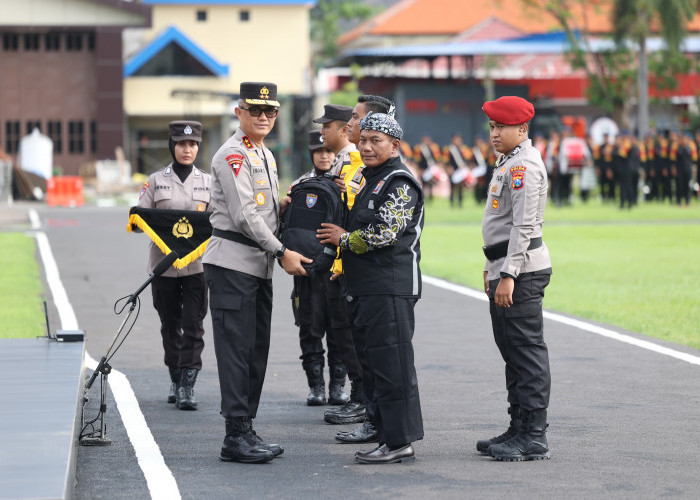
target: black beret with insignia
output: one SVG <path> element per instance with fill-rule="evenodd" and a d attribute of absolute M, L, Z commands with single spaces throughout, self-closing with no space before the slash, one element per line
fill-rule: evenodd
<path fill-rule="evenodd" d="M 281 106 L 277 99 L 277 85 L 270 82 L 242 82 L 240 85 L 240 98 L 244 100 L 247 104 L 258 105 L 265 105 L 277 107 Z"/>
<path fill-rule="evenodd" d="M 195 121 L 174 121 L 169 123 L 169 137 L 175 142 L 187 140 L 192 140 L 201 143 L 202 139 L 202 123 Z"/>
<path fill-rule="evenodd" d="M 326 147 L 323 141 L 323 136 L 319 130 L 309 131 L 309 151 L 313 151 L 321 148 Z"/>

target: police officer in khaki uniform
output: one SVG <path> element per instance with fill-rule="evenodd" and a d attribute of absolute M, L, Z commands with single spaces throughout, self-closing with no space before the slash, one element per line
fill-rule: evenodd
<path fill-rule="evenodd" d="M 282 266 L 290 275 L 307 275 L 301 263 L 312 262 L 298 253 L 286 249 L 277 237 L 279 217 L 279 191 L 277 167 L 272 153 L 264 146 L 263 141 L 273 128 L 279 109 L 276 84 L 267 82 L 245 82 L 240 85 L 240 98 L 235 112 L 241 124 L 237 132 L 224 143 L 212 159 L 212 237 L 203 257 L 205 278 L 209 287 L 214 339 L 222 398 L 221 413 L 226 423 L 226 435 L 220 455 L 221 460 L 248 463 L 264 463 L 284 452 L 279 446 L 265 443 L 252 429 L 252 419 L 256 416 L 265 375 L 269 348 L 272 300 L 272 276 L 275 259 L 279 259 Z"/>
<path fill-rule="evenodd" d="M 526 100 L 513 96 L 506 96 L 484 104 L 483 109 L 489 119 L 490 135 L 493 146 L 501 155 L 497 161 L 489 188 L 482 228 L 486 261 L 484 272 L 484 289 L 489 298 L 494 337 L 504 361 L 511 424 L 506 432 L 495 438 L 477 441 L 477 450 L 503 461 L 539 460 L 551 457 L 545 433 L 551 381 L 547 347 L 543 338 L 542 299 L 552 271 L 548 249 L 542 240 L 542 226 L 547 197 L 547 173 L 540 154 L 528 138 L 529 122 L 534 115 L 534 107 Z"/>
<path fill-rule="evenodd" d="M 350 164 L 350 152 L 357 151 L 356 145 L 350 142 L 348 138 L 349 134 L 349 130 L 348 123 L 352 116 L 353 108 L 348 106 L 328 104 L 324 106 L 324 115 L 318 118 L 313 120 L 313 122 L 322 125 L 321 133 L 325 147 L 329 148 L 335 155 L 334 159 L 329 172 L 335 175 L 339 175 L 344 165 Z"/>
<path fill-rule="evenodd" d="M 201 259 L 198 259 L 182 269 L 170 268 L 162 275 L 154 278 L 151 284 L 154 306 L 161 320 L 161 332 L 165 354 L 164 360 L 170 371 L 171 387 L 167 401 L 184 410 L 197 410 L 193 388 L 199 371 L 202 367 L 201 353 L 204 347 L 204 334 L 203 321 L 207 311 L 207 294 Z M 202 124 L 194 121 L 174 121 L 169 124 L 169 147 L 173 160 L 169 165 L 150 175 L 141 192 L 137 206 L 144 208 L 210 211 L 211 176 L 195 167 L 194 163 L 201 142 Z M 163 252 L 151 241 L 148 268 L 150 274 L 163 256 Z"/>

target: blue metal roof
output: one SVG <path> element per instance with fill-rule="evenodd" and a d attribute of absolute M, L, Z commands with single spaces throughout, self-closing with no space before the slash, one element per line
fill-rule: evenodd
<path fill-rule="evenodd" d="M 317 0 L 142 0 L 142 4 L 148 4 L 153 5 L 158 4 L 165 5 L 169 4 L 202 5 L 246 5 L 250 6 L 269 5 L 315 5 Z"/>
<path fill-rule="evenodd" d="M 497 55 L 516 54 L 558 54 L 567 51 L 571 48 L 570 44 L 563 31 L 554 33 L 534 34 L 511 39 L 482 40 L 470 42 L 451 42 L 426 45 L 415 45 L 391 47 L 377 47 L 356 49 L 343 52 L 338 58 L 338 63 L 363 62 L 377 62 L 383 60 L 432 59 L 443 56 Z M 590 50 L 597 52 L 608 50 L 614 48 L 614 43 L 611 39 L 595 38 L 588 41 Z M 681 50 L 688 53 L 700 52 L 700 37 L 688 37 L 682 43 Z M 664 47 L 664 41 L 658 37 L 648 38 L 647 47 L 649 51 L 658 51 Z"/>
<path fill-rule="evenodd" d="M 125 78 L 131 76 L 156 55 L 171 43 L 176 43 L 181 47 L 216 76 L 228 76 L 229 72 L 228 65 L 219 63 L 211 56 L 176 28 L 171 26 L 153 40 L 124 65 L 123 73 Z"/>

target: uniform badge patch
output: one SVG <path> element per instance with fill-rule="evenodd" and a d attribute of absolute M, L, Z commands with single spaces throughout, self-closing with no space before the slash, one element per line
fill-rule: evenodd
<path fill-rule="evenodd" d="M 261 180 L 254 181 L 262 187 L 267 183 L 267 180 L 263 179 L 259 179 Z"/>
<path fill-rule="evenodd" d="M 381 180 L 375 187 L 372 192 L 372 194 L 377 194 L 381 189 L 384 183 L 384 180 Z"/>
<path fill-rule="evenodd" d="M 493 185 L 491 189 L 491 192 L 496 192 L 498 190 L 498 186 L 497 185 Z"/>
<path fill-rule="evenodd" d="M 238 154 L 227 155 L 226 160 L 230 166 L 235 176 L 237 177 L 241 169 L 244 157 Z"/>
<path fill-rule="evenodd" d="M 498 209 L 499 207 L 499 203 L 498 199 L 494 199 L 492 202 L 492 208 L 494 209 Z"/>
<path fill-rule="evenodd" d="M 357 173 L 353 176 L 352 181 L 358 184 L 359 184 L 362 179 L 362 169 L 359 169 Z"/>
<path fill-rule="evenodd" d="M 149 182 L 145 182 L 145 183 L 142 187 L 139 197 L 140 200 L 142 197 L 146 192 L 150 186 L 150 184 Z"/>
<path fill-rule="evenodd" d="M 309 193 L 307 193 L 306 200 L 305 200 L 307 208 L 313 208 L 317 202 L 319 197 L 315 194 Z"/>
<path fill-rule="evenodd" d="M 254 149 L 254 147 L 251 141 L 248 137 L 249 136 L 243 136 L 242 141 L 246 147 L 246 148 L 250 149 Z"/>
<path fill-rule="evenodd" d="M 524 178 L 526 167 L 522 166 L 515 166 L 510 169 L 512 181 L 511 184 L 512 189 L 517 190 L 524 188 Z"/>
<path fill-rule="evenodd" d="M 266 200 L 266 197 L 264 193 L 261 192 L 255 195 L 255 200 L 257 204 L 257 205 L 261 206 L 265 204 Z"/>
<path fill-rule="evenodd" d="M 202 203 L 201 203 L 197 205 L 196 210 L 197 211 L 201 212 L 205 211 L 205 205 Z"/>
<path fill-rule="evenodd" d="M 501 174 L 505 173 L 506 169 L 506 167 L 502 167 L 500 171 Z"/>

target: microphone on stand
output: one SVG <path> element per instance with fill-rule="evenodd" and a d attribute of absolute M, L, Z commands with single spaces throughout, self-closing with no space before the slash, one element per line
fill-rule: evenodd
<path fill-rule="evenodd" d="M 131 295 L 127 301 L 127 303 L 135 303 L 137 297 L 151 282 L 154 278 L 161 275 L 172 266 L 172 264 L 178 259 L 178 255 L 172 251 L 164 257 L 154 268 L 153 272 L 145 282 Z"/>

